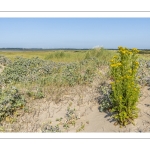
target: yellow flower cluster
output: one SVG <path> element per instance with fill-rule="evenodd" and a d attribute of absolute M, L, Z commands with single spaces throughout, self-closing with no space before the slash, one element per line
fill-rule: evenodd
<path fill-rule="evenodd" d="M 137 53 L 140 51 L 135 48 L 134 49 L 133 47 L 132 52 Z"/>
<path fill-rule="evenodd" d="M 128 75 L 124 76 L 122 76 L 121 79 L 127 79 L 132 78 L 132 76 Z"/>
<path fill-rule="evenodd" d="M 131 49 L 133 50 L 126 49 L 128 48 L 118 47 L 120 53 L 125 54 L 133 55 L 131 54 L 136 53 L 138 53 L 140 51 L 135 48 Z"/>
<path fill-rule="evenodd" d="M 135 66 L 136 64 L 138 67 L 139 63 L 140 62 L 135 62 Z"/>
<path fill-rule="evenodd" d="M 110 60 L 111 63 L 115 63 L 118 57 L 118 56 L 115 55 L 112 60 Z"/>
<path fill-rule="evenodd" d="M 128 78 L 132 78 L 132 76 L 126 75 L 125 78 L 130 79 Z"/>
<path fill-rule="evenodd" d="M 127 48 L 119 47 L 118 48 L 120 53 L 127 54 L 129 53 L 130 55 L 131 51 L 130 54 Z"/>
<path fill-rule="evenodd" d="M 135 62 L 134 65 L 135 65 L 135 69 L 137 69 L 139 67 L 139 63 L 137 62 Z"/>
<path fill-rule="evenodd" d="M 129 73 L 133 73 L 132 72 L 131 68 L 130 70 L 128 70 Z"/>
<path fill-rule="evenodd" d="M 110 62 L 114 62 L 113 58 Z"/>
<path fill-rule="evenodd" d="M 116 64 L 111 64 L 111 67 L 117 67 L 123 65 L 120 63 L 114 63 Z"/>

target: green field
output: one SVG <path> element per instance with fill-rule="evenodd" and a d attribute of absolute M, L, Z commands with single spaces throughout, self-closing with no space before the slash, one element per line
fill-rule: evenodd
<path fill-rule="evenodd" d="M 114 53 L 115 51 L 108 51 L 103 49 L 103 50 L 94 49 L 92 50 L 52 50 L 48 51 L 44 50 L 38 51 L 21 51 L 17 51 L 13 50 L 13 51 L 8 50 L 10 51 L 4 50 L 6 51 L 0 51 L 0 55 L 2 55 L 6 57 L 11 59 L 12 61 L 15 57 L 19 56 L 20 57 L 29 58 L 38 57 L 45 60 L 49 60 L 57 62 L 69 62 L 80 61 L 84 60 L 84 59 L 92 56 L 93 57 L 104 57 L 101 55 L 106 55 L 105 57 L 110 54 L 110 55 Z"/>
<path fill-rule="evenodd" d="M 2 50 L 0 51 L 0 55 L 4 56 L 12 60 L 17 56 L 27 58 L 39 57 L 41 59 L 45 60 L 49 60 L 57 62 L 68 62 L 81 61 L 88 57 L 92 57 L 90 56 L 97 57 L 104 57 L 102 56 L 105 52 L 106 56 L 107 54 L 114 55 L 116 52 L 116 50 L 102 50 L 104 51 L 100 53 L 100 51 L 95 49 L 91 50 L 37 50 L 39 51 L 33 50 L 27 50 L 29 51 L 24 50 L 20 51 L 10 50 Z M 139 53 L 139 57 L 142 58 L 147 58 L 147 60 L 150 56 L 150 50 L 141 50 Z"/>

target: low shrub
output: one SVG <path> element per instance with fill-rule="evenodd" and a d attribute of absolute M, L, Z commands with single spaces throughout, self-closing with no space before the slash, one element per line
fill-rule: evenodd
<path fill-rule="evenodd" d="M 10 87 L 10 88 L 3 90 L 1 88 L 0 97 L 0 121 L 1 121 L 7 117 L 8 116 L 14 115 L 12 114 L 18 109 L 22 108 L 25 104 L 26 103 L 24 98 L 18 90 L 18 89 L 14 87 Z"/>

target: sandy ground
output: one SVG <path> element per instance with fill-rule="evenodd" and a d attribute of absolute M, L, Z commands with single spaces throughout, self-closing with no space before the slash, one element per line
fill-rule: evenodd
<path fill-rule="evenodd" d="M 98 105 L 97 99 L 100 95 L 95 88 L 95 85 L 90 87 L 86 87 L 80 86 L 75 88 L 63 89 L 63 93 L 60 98 L 60 102 L 56 105 L 52 98 L 52 97 L 37 100 L 33 100 L 27 103 L 28 108 L 27 112 L 22 111 L 18 111 L 18 117 L 14 118 L 17 119 L 12 123 L 5 121 L 2 123 L 1 130 L 3 129 L 4 132 L 46 132 L 46 131 L 50 132 L 50 126 L 54 129 L 57 124 L 61 132 L 149 132 L 150 130 L 150 91 L 148 86 L 143 87 L 141 91 L 142 91 L 142 95 L 139 100 L 138 107 L 140 109 L 139 113 L 139 117 L 135 121 L 135 125 L 130 124 L 125 127 L 120 128 L 119 125 L 115 126 L 110 115 L 104 112 L 100 112 L 98 108 L 99 108 L 99 103 Z M 71 115 L 71 119 L 67 119 L 67 109 L 69 108 L 74 111 Z M 75 121 L 75 125 L 68 122 L 72 120 Z M 68 123 L 68 129 L 62 126 Z M 62 117 L 61 122 L 59 119 Z"/>

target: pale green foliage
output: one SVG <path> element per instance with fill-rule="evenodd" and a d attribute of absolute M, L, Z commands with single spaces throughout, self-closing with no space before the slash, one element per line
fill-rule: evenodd
<path fill-rule="evenodd" d="M 10 88 L 3 90 L 1 88 L 0 99 L 0 121 L 1 121 L 7 117 L 8 116 L 14 115 L 12 114 L 18 109 L 23 108 L 21 107 L 25 106 L 25 100 L 24 98 L 18 90 L 18 89 L 15 88 L 17 87 L 10 87 Z"/>

